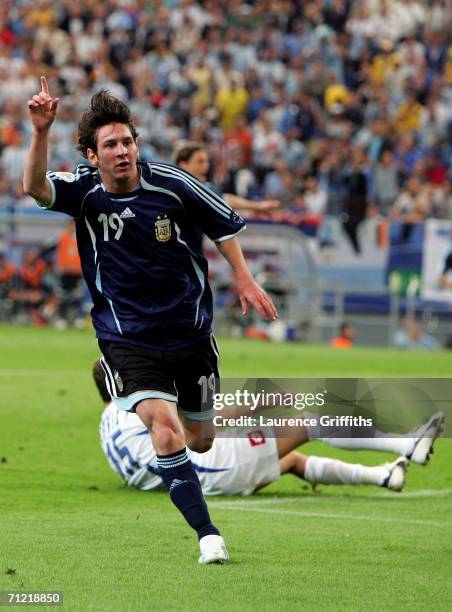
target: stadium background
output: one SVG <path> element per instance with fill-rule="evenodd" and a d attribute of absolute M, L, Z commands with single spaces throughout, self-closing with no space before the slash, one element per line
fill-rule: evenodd
<path fill-rule="evenodd" d="M 211 161 L 210 180 L 214 188 L 254 199 L 277 198 L 282 206 L 271 218 L 248 214 L 248 229 L 241 240 L 254 273 L 279 302 L 282 323 L 273 329 L 240 317 L 226 268 L 207 244 L 216 296 L 218 333 L 238 339 L 222 340 L 225 375 L 288 376 L 450 376 L 450 357 L 440 348 L 451 343 L 452 290 L 440 282 L 452 243 L 452 198 L 450 190 L 452 145 L 452 99 L 451 4 L 446 0 L 361 0 L 265 1 L 120 0 L 97 2 L 5 0 L 0 6 L 0 251 L 6 258 L 0 265 L 0 375 L 3 385 L 0 467 L 4 494 L 0 500 L 5 538 L 0 557 L 0 588 L 66 589 L 70 609 L 148 609 L 151 596 L 154 609 L 190 609 L 217 591 L 216 608 L 234 607 L 242 595 L 242 609 L 294 609 L 303 602 L 312 609 L 339 609 L 338 600 L 354 609 L 399 607 L 450 609 L 448 578 L 450 515 L 450 440 L 441 440 L 432 467 L 410 469 L 408 498 L 374 497 L 348 489 L 313 497 L 294 482 L 276 484 L 262 499 L 282 499 L 281 506 L 264 505 L 255 513 L 234 514 L 227 505 L 215 510 L 229 529 L 239 561 L 219 583 L 215 570 L 205 577 L 203 588 L 191 567 L 186 589 L 176 589 L 178 556 L 169 552 L 164 533 L 183 543 L 183 523 L 168 526 L 166 500 L 158 496 L 152 507 L 141 495 L 120 489 L 97 449 L 97 400 L 87 372 L 97 350 L 86 318 L 89 306 L 72 252 L 66 217 L 42 213 L 22 191 L 21 176 L 30 133 L 25 100 L 39 89 L 39 76 L 46 73 L 53 95 L 63 98 L 52 134 L 49 169 L 69 171 L 80 161 L 74 145 L 77 120 L 93 93 L 103 87 L 130 104 L 137 123 L 142 158 L 170 161 L 175 146 L 182 140 L 197 140 L 207 145 Z M 400 346 L 406 352 L 358 347 L 343 353 L 317 343 L 329 343 L 345 319 L 356 327 L 354 345 Z M 136 549 L 143 544 L 143 536 L 154 545 L 139 571 L 136 567 Z M 148 595 L 147 576 L 157 576 L 164 567 L 166 576 Z M 319 517 L 299 507 L 301 500 L 314 499 Z M 360 454 L 351 458 L 375 463 L 386 458 Z M 120 551 L 123 573 L 110 557 Z M 250 523 L 260 532 L 250 545 Z M 288 343 L 267 346 L 268 338 Z M 75 326 L 86 331 L 56 331 Z M 119 535 L 117 523 L 130 526 Z M 262 574 L 269 589 L 262 595 Z M 191 541 L 182 554 L 190 557 Z"/>

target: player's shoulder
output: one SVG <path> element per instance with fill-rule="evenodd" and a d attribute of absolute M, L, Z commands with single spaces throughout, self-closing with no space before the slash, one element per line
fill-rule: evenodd
<path fill-rule="evenodd" d="M 68 183 L 78 183 L 84 185 L 88 185 L 94 183 L 99 177 L 97 169 L 86 164 L 79 164 L 74 170 L 73 172 L 65 171 L 47 171 L 47 177 L 53 181 L 62 181 Z"/>

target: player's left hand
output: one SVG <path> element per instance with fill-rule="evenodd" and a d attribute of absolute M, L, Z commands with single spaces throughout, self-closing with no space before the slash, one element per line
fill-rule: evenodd
<path fill-rule="evenodd" d="M 270 297 L 260 286 L 250 274 L 242 277 L 237 277 L 237 288 L 242 308 L 242 314 L 246 315 L 248 312 L 250 304 L 254 306 L 259 313 L 263 320 L 275 320 L 278 316 L 277 311 Z"/>
<path fill-rule="evenodd" d="M 274 211 L 280 207 L 280 202 L 276 200 L 263 200 L 256 202 L 252 212 L 258 217 L 267 219 L 271 218 Z"/>
<path fill-rule="evenodd" d="M 263 200 L 259 202 L 258 201 L 259 206 L 259 210 L 263 212 L 269 212 L 274 210 L 280 207 L 280 202 L 277 200 Z"/>
<path fill-rule="evenodd" d="M 40 76 L 41 90 L 38 94 L 33 95 L 31 99 L 28 102 L 28 112 L 33 128 L 38 132 L 47 132 L 51 126 L 55 119 L 60 99 L 51 97 L 49 91 L 49 87 L 45 76 Z"/>

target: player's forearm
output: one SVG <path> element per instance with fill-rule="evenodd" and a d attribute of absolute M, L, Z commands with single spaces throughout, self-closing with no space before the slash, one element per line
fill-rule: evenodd
<path fill-rule="evenodd" d="M 232 238 L 216 244 L 217 248 L 224 258 L 226 259 L 233 270 L 236 278 L 252 277 L 251 273 L 247 265 L 237 238 Z"/>
<path fill-rule="evenodd" d="M 253 211 L 257 213 L 269 213 L 278 208 L 280 204 L 278 200 L 269 200 L 253 201 L 234 194 L 224 194 L 223 196 L 226 202 L 233 208 L 239 210 L 244 210 Z"/>
<path fill-rule="evenodd" d="M 223 196 L 226 202 L 233 208 L 239 210 L 247 209 L 248 210 L 257 210 L 259 207 L 256 203 L 234 194 L 224 194 Z"/>
<path fill-rule="evenodd" d="M 48 135 L 48 131 L 39 131 L 33 130 L 32 137 L 25 165 L 23 179 L 23 188 L 25 192 L 43 204 L 50 204 L 52 195 L 50 185 L 46 179 L 47 161 Z"/>

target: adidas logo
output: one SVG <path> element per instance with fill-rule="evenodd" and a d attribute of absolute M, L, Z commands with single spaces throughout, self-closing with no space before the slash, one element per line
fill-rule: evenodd
<path fill-rule="evenodd" d="M 128 206 L 120 215 L 120 218 L 131 218 L 135 217 L 135 215 Z"/>
<path fill-rule="evenodd" d="M 178 479 L 174 479 L 171 484 L 170 487 L 170 492 L 176 487 L 184 482 L 186 482 L 185 481 Z"/>

